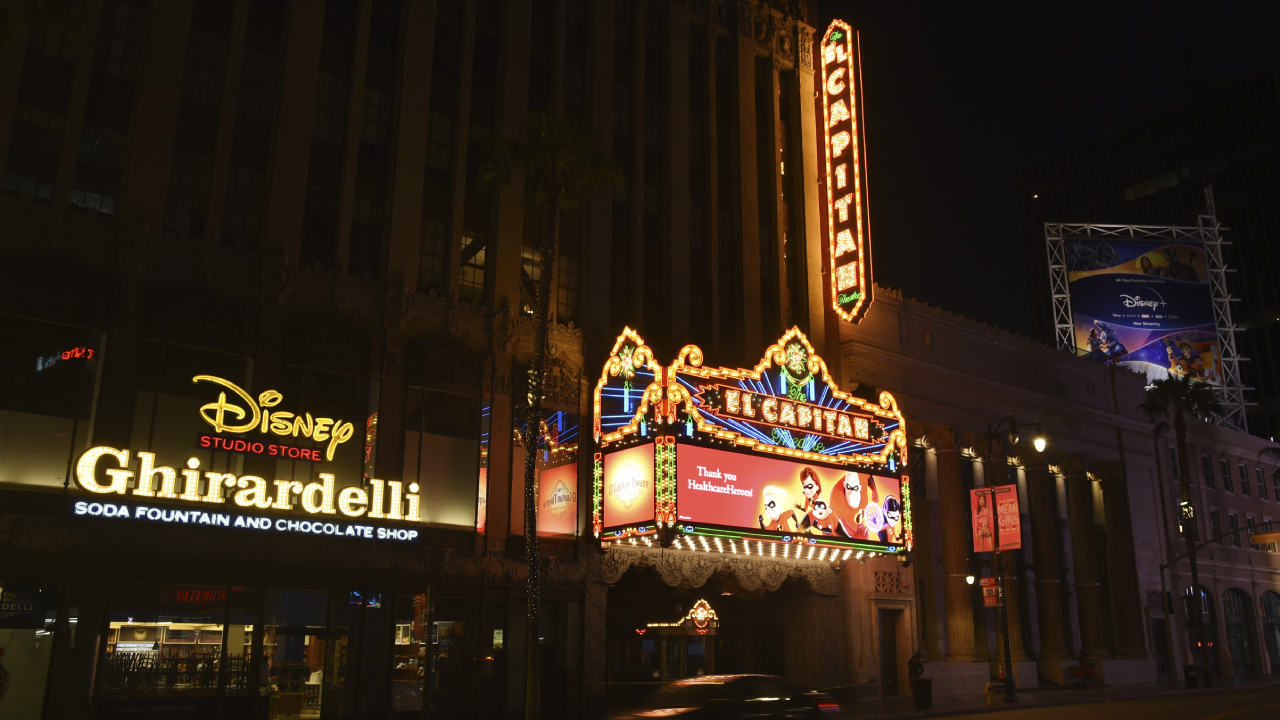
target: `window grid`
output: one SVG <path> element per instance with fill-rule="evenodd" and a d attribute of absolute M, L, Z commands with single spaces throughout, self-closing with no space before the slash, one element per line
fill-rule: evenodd
<path fill-rule="evenodd" d="M 139 67 L 145 46 L 147 18 L 143 8 L 118 0 L 105 0 L 102 6 L 98 37 L 95 47 L 95 72 L 111 77 L 136 83 Z"/>
<path fill-rule="evenodd" d="M 1239 521 L 1236 513 L 1229 513 L 1228 516 L 1229 529 L 1231 530 L 1231 545 L 1235 547 L 1241 547 L 1241 542 L 1239 530 Z"/>
<path fill-rule="evenodd" d="M 3 178 L 3 189 L 8 192 L 32 196 L 39 199 L 48 200 L 52 198 L 65 127 L 65 117 L 25 105 L 19 105 L 15 114 L 8 161 Z"/>
<path fill-rule="evenodd" d="M 1265 502 L 1268 498 L 1267 491 L 1263 469 L 1261 466 L 1255 466 L 1255 471 L 1258 493 L 1259 498 Z"/>
<path fill-rule="evenodd" d="M 444 223 L 436 220 L 424 219 L 422 228 L 421 249 L 421 263 L 419 275 L 419 290 L 441 289 L 445 285 L 448 254 L 446 233 Z"/>
<path fill-rule="evenodd" d="M 277 80 L 277 57 L 264 52 L 246 47 L 244 52 L 239 94 L 237 101 L 237 115 L 240 119 L 268 126 L 274 121 L 275 95 Z"/>
<path fill-rule="evenodd" d="M 428 134 L 427 163 L 429 167 L 441 170 L 447 170 L 450 166 L 452 138 L 452 117 L 444 113 L 432 111 Z"/>
<path fill-rule="evenodd" d="M 315 136 L 318 141 L 331 145 L 340 146 L 344 144 L 347 92 L 347 82 L 345 78 L 328 73 L 320 73 L 317 97 L 317 111 L 315 123 Z"/>
<path fill-rule="evenodd" d="M 225 202 L 222 234 L 227 241 L 250 247 L 256 246 L 259 238 L 265 191 L 265 176 L 263 172 L 247 167 L 233 165 L 229 167 L 227 192 Z"/>
<path fill-rule="evenodd" d="M 201 107 L 216 108 L 220 106 L 223 90 L 224 73 L 227 53 L 227 39 L 220 36 L 200 30 L 194 30 L 189 41 L 188 57 L 183 79 L 183 100 Z"/>
<path fill-rule="evenodd" d="M 1234 493 L 1234 486 L 1228 460 L 1225 458 L 1220 458 L 1220 465 L 1224 491 Z"/>
<path fill-rule="evenodd" d="M 480 233 L 470 232 L 463 235 L 462 240 L 462 252 L 463 260 L 461 268 L 459 294 L 461 299 L 473 302 L 480 302 L 484 301 L 485 275 L 485 250 L 486 238 Z"/>
<path fill-rule="evenodd" d="M 1241 491 L 1243 496 L 1250 497 L 1252 493 L 1246 466 L 1243 462 L 1238 463 L 1238 476 L 1241 486 Z"/>
<path fill-rule="evenodd" d="M 1170 447 L 1169 450 L 1170 465 L 1172 476 L 1172 481 L 1178 484 L 1181 480 L 1180 473 L 1181 475 L 1180 465 L 1176 447 Z"/>
<path fill-rule="evenodd" d="M 390 118 L 390 97 L 388 93 L 370 87 L 366 88 L 363 123 L 362 141 L 375 146 L 385 146 L 389 141 Z"/>
<path fill-rule="evenodd" d="M 212 160 L 207 156 L 175 150 L 171 171 L 169 193 L 166 205 L 166 228 L 176 231 L 198 234 L 203 232 L 211 180 Z"/>
<path fill-rule="evenodd" d="M 1216 510 L 1210 511 L 1210 534 L 1213 541 L 1219 544 L 1223 544 L 1223 539 L 1221 536 L 1221 529 L 1219 512 Z"/>
<path fill-rule="evenodd" d="M 1215 489 L 1216 487 L 1215 476 L 1213 471 L 1210 456 L 1206 453 L 1202 453 L 1202 468 L 1206 486 L 1211 489 Z"/>
<path fill-rule="evenodd" d="M 1255 518 L 1251 516 L 1246 516 L 1246 525 L 1248 536 L 1250 541 L 1249 544 L 1250 548 L 1256 550 L 1261 549 L 1261 546 L 1253 543 L 1252 538 L 1256 533 L 1256 522 Z"/>
<path fill-rule="evenodd" d="M 562 256 L 558 264 L 559 285 L 557 299 L 557 320 L 562 324 L 577 320 L 579 276 L 579 261 L 575 258 Z"/>

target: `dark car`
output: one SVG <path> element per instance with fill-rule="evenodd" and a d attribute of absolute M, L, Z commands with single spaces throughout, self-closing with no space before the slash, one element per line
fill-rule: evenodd
<path fill-rule="evenodd" d="M 665 684 L 651 694 L 641 708 L 617 718 L 652 718 L 677 717 L 683 720 L 755 718 L 812 719 L 839 714 L 839 707 L 830 696 L 816 692 L 799 690 L 782 678 L 763 675 L 717 675 L 690 678 Z"/>

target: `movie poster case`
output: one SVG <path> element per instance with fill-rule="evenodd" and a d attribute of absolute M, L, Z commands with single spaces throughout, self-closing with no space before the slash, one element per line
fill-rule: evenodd
<path fill-rule="evenodd" d="M 836 385 L 802 332 L 795 327 L 772 345 L 754 368 L 706 367 L 699 347 L 686 345 L 669 366 L 659 364 L 639 334 L 627 327 L 616 342 L 594 391 L 594 429 L 597 445 L 593 475 L 593 533 L 602 543 L 665 544 L 701 551 L 756 554 L 777 557 L 839 557 L 840 551 L 898 553 L 912 548 L 911 506 L 905 422 L 891 394 L 863 386 L 846 393 Z"/>

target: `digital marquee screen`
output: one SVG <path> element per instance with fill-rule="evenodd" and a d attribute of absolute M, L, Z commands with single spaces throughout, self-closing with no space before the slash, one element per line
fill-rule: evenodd
<path fill-rule="evenodd" d="M 779 533 L 902 545 L 904 532 L 903 504 L 898 479 L 845 469 L 834 469 L 809 463 L 787 461 L 681 443 L 677 448 L 676 461 L 678 521 Z"/>
<path fill-rule="evenodd" d="M 602 498 L 603 526 L 612 528 L 650 523 L 655 519 L 654 447 L 652 443 L 645 443 L 604 455 L 603 466 Z"/>

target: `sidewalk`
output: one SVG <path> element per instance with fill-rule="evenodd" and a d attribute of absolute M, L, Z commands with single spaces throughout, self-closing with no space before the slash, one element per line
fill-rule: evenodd
<path fill-rule="evenodd" d="M 997 693 L 993 705 L 987 705 L 985 695 L 979 694 L 935 698 L 932 707 L 927 710 L 916 709 L 911 697 L 896 697 L 858 702 L 842 706 L 842 718 L 849 720 L 881 720 L 909 718 L 922 718 L 1047 706 L 1110 701 L 1179 694 L 1224 692 L 1252 687 L 1264 687 L 1280 683 L 1272 676 L 1259 675 L 1228 679 L 1229 684 L 1219 677 L 1219 685 L 1211 688 L 1188 689 L 1179 681 L 1168 680 L 1152 683 L 1105 686 L 1082 689 L 1051 687 L 1019 690 L 1019 704 L 1004 705 L 1002 692 Z"/>

